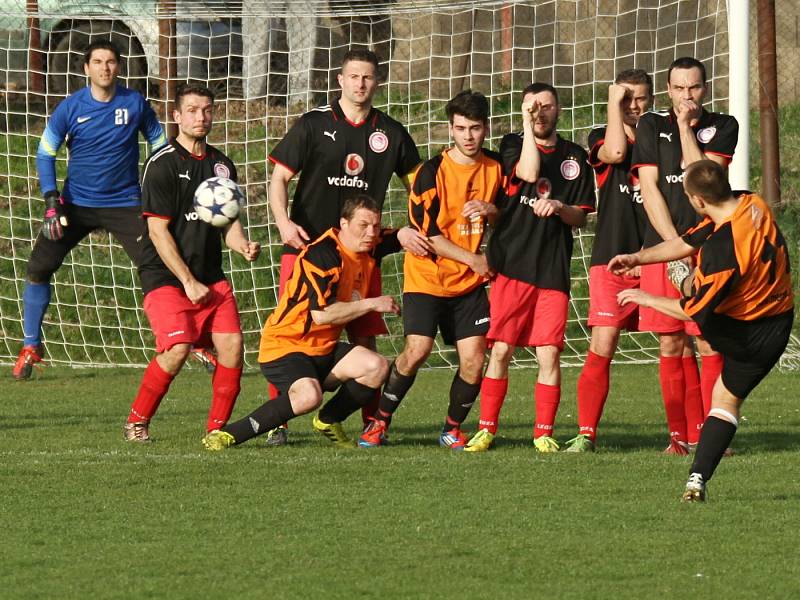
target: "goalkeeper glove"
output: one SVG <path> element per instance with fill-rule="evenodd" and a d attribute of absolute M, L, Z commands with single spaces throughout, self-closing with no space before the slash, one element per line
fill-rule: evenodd
<path fill-rule="evenodd" d="M 42 232 L 46 238 L 53 241 L 60 240 L 63 236 L 63 227 L 67 226 L 68 222 L 60 195 L 57 190 L 46 192 L 44 199 L 46 208 L 42 226 Z"/>
<path fill-rule="evenodd" d="M 668 278 L 682 296 L 688 296 L 687 292 L 685 288 L 685 283 L 693 274 L 693 270 L 687 262 L 683 260 L 675 260 L 667 262 L 667 274 Z"/>

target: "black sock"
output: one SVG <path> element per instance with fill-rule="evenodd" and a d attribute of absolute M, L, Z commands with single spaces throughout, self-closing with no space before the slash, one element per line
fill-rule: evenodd
<path fill-rule="evenodd" d="M 330 424 L 344 421 L 352 414 L 372 401 L 377 390 L 376 388 L 370 388 L 351 379 L 342 384 L 337 392 L 322 408 L 319 413 L 318 417 L 323 423 Z"/>
<path fill-rule="evenodd" d="M 280 395 L 276 398 L 264 404 L 245 417 L 235 422 L 228 424 L 221 429 L 233 436 L 236 444 L 242 443 L 256 436 L 267 432 L 295 417 L 288 395 Z"/>
<path fill-rule="evenodd" d="M 692 465 L 690 473 L 700 473 L 706 483 L 710 480 L 726 450 L 729 446 L 737 430 L 737 426 L 729 422 L 710 415 L 705 421 Z"/>
<path fill-rule="evenodd" d="M 394 362 L 391 367 L 389 376 L 384 386 L 379 402 L 378 411 L 375 416 L 379 419 L 385 422 L 387 427 L 391 421 L 392 416 L 411 387 L 416 377 L 416 372 L 408 376 L 400 374 L 397 369 Z"/>
<path fill-rule="evenodd" d="M 469 384 L 460 377 L 460 373 L 458 370 L 453 379 L 450 390 L 450 398 L 447 417 L 445 422 L 444 429 L 447 430 L 458 428 L 466 419 L 480 391 L 480 382 L 473 384 Z"/>

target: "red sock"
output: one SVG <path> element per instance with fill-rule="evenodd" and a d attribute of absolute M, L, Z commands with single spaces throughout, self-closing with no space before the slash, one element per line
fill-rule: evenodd
<path fill-rule="evenodd" d="M 161 401 L 167 392 L 174 377 L 163 370 L 154 357 L 149 364 L 145 371 L 136 397 L 132 405 L 127 422 L 131 423 L 138 422 L 149 422 L 157 410 Z"/>
<path fill-rule="evenodd" d="M 273 383 L 268 382 L 268 388 L 269 400 L 274 400 L 278 397 L 279 393 L 278 389 L 272 384 Z"/>
<path fill-rule="evenodd" d="M 365 427 L 366 427 L 372 418 L 374 418 L 376 411 L 377 413 L 381 393 L 380 389 L 375 391 L 373 399 L 366 405 L 361 408 L 362 421 Z"/>
<path fill-rule="evenodd" d="M 499 422 L 499 414 L 505 399 L 508 387 L 508 379 L 496 379 L 485 376 L 481 382 L 480 401 L 480 410 L 479 429 L 487 429 L 491 434 L 496 434 Z"/>
<path fill-rule="evenodd" d="M 229 420 L 236 400 L 241 390 L 240 383 L 242 368 L 228 368 L 218 362 L 212 381 L 212 400 L 207 422 L 207 432 L 223 427 Z"/>
<path fill-rule="evenodd" d="M 594 441 L 596 437 L 596 431 L 608 395 L 610 378 L 610 368 L 611 358 L 601 356 L 589 351 L 585 363 L 578 380 L 577 389 L 578 419 L 579 433 L 587 435 Z"/>
<path fill-rule="evenodd" d="M 543 436 L 552 436 L 557 411 L 559 406 L 561 390 L 560 386 L 553 386 L 537 382 L 535 386 L 535 420 L 533 434 L 534 439 Z"/>
<path fill-rule="evenodd" d="M 675 357 L 660 356 L 659 369 L 659 375 L 670 438 L 685 442 L 687 438 L 687 429 L 686 418 L 684 410 L 685 384 L 683 369 L 683 357 L 679 356 Z"/>
<path fill-rule="evenodd" d="M 698 443 L 704 420 L 700 381 L 700 374 L 697 366 L 697 362 L 694 356 L 683 356 L 682 361 L 685 385 L 684 402 L 684 410 L 687 426 L 687 437 L 686 441 L 691 444 Z"/>
<path fill-rule="evenodd" d="M 712 395 L 714 386 L 722 371 L 724 364 L 724 360 L 722 354 L 715 354 L 711 355 L 701 355 L 701 390 L 704 416 L 707 416 L 711 408 Z"/>

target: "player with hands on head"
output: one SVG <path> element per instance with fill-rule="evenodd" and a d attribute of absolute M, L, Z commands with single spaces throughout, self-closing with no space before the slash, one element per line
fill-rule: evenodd
<path fill-rule="evenodd" d="M 114 235 L 134 264 L 139 263 L 139 246 L 137 240 L 141 232 L 138 135 L 142 134 L 153 149 L 166 144 L 166 138 L 154 112 L 142 95 L 117 83 L 121 53 L 112 42 L 106 39 L 91 42 L 84 53 L 84 71 L 90 84 L 61 101 L 49 119 L 36 153 L 36 164 L 45 207 L 43 223 L 27 264 L 27 277 L 23 294 L 23 345 L 13 369 L 13 377 L 18 380 L 30 379 L 33 366 L 42 361 L 43 353 L 41 326 L 51 298 L 50 280 L 71 250 L 95 229 L 103 229 Z M 65 140 L 68 148 L 67 174 L 62 191 L 58 190 L 56 176 L 56 157 Z"/>
<path fill-rule="evenodd" d="M 682 259 L 696 254 L 698 267 L 681 282 L 680 297 L 662 296 L 635 289 L 620 291 L 618 298 L 621 305 L 634 303 L 681 320 L 693 319 L 698 325 L 704 337 L 723 357 L 723 369 L 714 384 L 710 410 L 705 420 L 682 499 L 688 503 L 706 500 L 706 487 L 736 433 L 741 405 L 749 394 L 777 363 L 788 344 L 793 321 L 793 296 L 786 242 L 767 204 L 755 194 L 732 195 L 725 169 L 713 160 L 699 160 L 687 167 L 683 185 L 692 207 L 703 220 L 681 236 L 631 254 L 618 255 L 609 262 L 608 270 L 619 273 L 637 266 Z"/>
<path fill-rule="evenodd" d="M 251 263 L 260 255 L 260 243 L 249 240 L 240 221 L 236 219 L 223 228 L 218 228 L 198 218 L 194 210 L 194 196 L 198 186 L 210 177 L 223 177 L 236 181 L 237 175 L 233 161 L 206 141 L 213 124 L 214 95 L 207 87 L 186 83 L 178 88 L 173 113 L 179 132 L 165 147 L 151 155 L 145 165 L 142 180 L 144 228 L 139 272 L 144 296 L 144 309 L 155 335 L 157 353 L 147 367 L 124 428 L 124 440 L 135 442 L 150 442 L 149 425 L 172 382 L 183 366 L 194 345 L 205 348 L 210 343 L 217 351 L 217 365 L 212 378 L 212 398 L 206 426 L 207 431 L 216 430 L 227 422 L 239 393 L 243 359 L 243 339 L 238 310 L 232 289 L 222 270 L 222 240 L 232 250 Z"/>

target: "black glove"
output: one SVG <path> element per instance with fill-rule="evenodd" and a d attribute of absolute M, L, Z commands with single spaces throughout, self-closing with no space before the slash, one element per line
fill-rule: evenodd
<path fill-rule="evenodd" d="M 67 226 L 68 222 L 60 195 L 57 190 L 46 192 L 44 199 L 46 208 L 42 226 L 42 232 L 47 239 L 55 241 L 60 240 L 63 236 L 63 227 Z"/>

